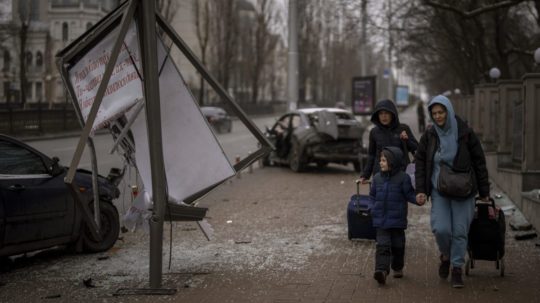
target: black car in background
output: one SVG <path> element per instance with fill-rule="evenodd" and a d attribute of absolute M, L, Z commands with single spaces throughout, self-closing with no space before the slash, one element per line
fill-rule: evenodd
<path fill-rule="evenodd" d="M 120 227 L 118 211 L 111 201 L 120 195 L 116 181 L 100 176 L 98 177 L 100 218 L 102 241 L 95 241 L 82 218 L 81 211 L 64 181 L 68 169 L 58 164 L 58 158 L 50 158 L 33 148 L 14 138 L 0 134 L 0 257 L 14 255 L 48 248 L 59 245 L 71 245 L 79 251 L 92 252 L 98 252 L 107 250 L 113 246 L 118 237 Z M 84 203 L 88 203 L 90 210 L 94 210 L 91 172 L 86 170 L 78 169 L 73 182 L 77 184 Z"/>
<path fill-rule="evenodd" d="M 232 130 L 232 122 L 231 118 L 223 108 L 217 107 L 206 107 L 202 106 L 201 110 L 203 114 L 206 118 L 211 126 L 215 129 L 216 132 L 221 133 L 230 133 Z"/>
<path fill-rule="evenodd" d="M 299 172 L 305 169 L 311 162 L 319 167 L 323 167 L 330 163 L 336 163 L 345 165 L 352 163 L 356 172 L 360 172 L 366 161 L 366 151 L 362 144 L 362 135 L 364 130 L 360 123 L 350 111 L 337 108 L 304 108 L 289 112 L 280 117 L 271 128 L 267 128 L 265 134 L 269 140 L 277 148 L 261 161 L 263 165 L 280 164 L 288 165 L 294 172 Z"/>

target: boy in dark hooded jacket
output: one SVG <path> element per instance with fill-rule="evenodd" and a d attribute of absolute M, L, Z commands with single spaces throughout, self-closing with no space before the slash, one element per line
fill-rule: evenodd
<path fill-rule="evenodd" d="M 399 148 L 395 147 L 384 147 L 381 153 L 380 160 L 380 171 L 374 176 L 369 195 L 373 198 L 374 204 L 371 211 L 373 225 L 377 230 L 376 239 L 377 243 L 376 248 L 375 269 L 374 278 L 381 285 L 385 284 L 387 275 L 388 275 L 391 267 L 394 272 L 394 278 L 401 278 L 403 275 L 405 244 L 405 230 L 407 226 L 407 220 L 408 206 L 407 201 L 421 206 L 425 203 L 417 203 L 415 191 L 412 186 L 411 179 L 402 169 L 403 164 L 402 162 L 403 154 Z"/>
<path fill-rule="evenodd" d="M 403 170 L 409 162 L 408 152 L 414 153 L 417 149 L 418 143 L 409 127 L 405 124 L 401 124 L 399 120 L 398 113 L 393 101 L 386 99 L 378 102 L 375 107 L 372 115 L 371 120 L 375 127 L 371 129 L 369 136 L 368 158 L 367 163 L 360 177 L 361 183 L 366 183 L 368 179 L 379 171 L 379 157 L 384 147 L 391 146 L 399 148 L 402 152 L 402 160 L 404 164 Z"/>

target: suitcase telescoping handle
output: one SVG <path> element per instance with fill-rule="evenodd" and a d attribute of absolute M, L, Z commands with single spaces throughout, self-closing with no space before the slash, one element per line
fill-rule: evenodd
<path fill-rule="evenodd" d="M 491 197 L 489 197 L 489 201 L 483 201 L 481 197 L 477 196 L 476 198 L 475 196 L 475 204 L 483 204 L 492 205 L 493 207 L 497 206 L 495 204 L 495 200 Z"/>
<path fill-rule="evenodd" d="M 360 179 L 356 179 L 358 180 L 355 180 L 357 192 L 357 195 L 360 195 L 360 186 L 361 182 Z M 368 182 L 366 183 L 371 185 L 371 181 L 366 181 Z"/>

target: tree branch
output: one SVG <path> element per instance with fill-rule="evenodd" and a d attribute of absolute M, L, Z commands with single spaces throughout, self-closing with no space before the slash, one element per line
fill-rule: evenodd
<path fill-rule="evenodd" d="M 502 8 L 514 6 L 520 3 L 528 1 L 529 0 L 508 0 L 499 2 L 494 4 L 488 5 L 483 6 L 470 11 L 464 11 L 450 5 L 429 0 L 425 0 L 422 2 L 426 5 L 436 8 L 453 12 L 467 19 L 472 18 L 485 13 Z"/>

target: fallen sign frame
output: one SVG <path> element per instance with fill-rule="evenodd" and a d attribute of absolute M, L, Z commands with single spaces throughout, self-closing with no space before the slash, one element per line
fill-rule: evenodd
<path fill-rule="evenodd" d="M 157 58 L 156 22 L 221 98 L 230 105 L 232 109 L 254 137 L 258 140 L 260 148 L 233 166 L 235 174 L 272 150 L 273 146 L 215 79 L 210 74 L 187 46 L 177 33 L 173 30 L 156 10 L 154 1 L 146 0 L 130 0 L 123 3 L 77 39 L 57 54 L 57 65 L 63 81 L 72 100 L 83 129 L 65 181 L 69 185 L 73 186 L 73 177 L 82 155 L 85 143 L 90 140 L 96 118 L 108 86 L 126 35 L 133 19 L 138 27 L 139 32 L 138 39 L 143 69 L 143 75 L 139 74 L 139 78 L 144 80 L 144 99 L 153 101 L 146 101 L 145 105 L 148 118 L 147 121 L 152 181 L 154 192 L 153 199 L 154 203 L 153 214 L 151 222 L 150 277 L 151 288 L 161 288 L 161 256 L 164 212 L 165 202 L 168 198 L 163 184 L 166 179 L 162 160 L 159 156 L 163 157 L 163 152 L 161 144 L 161 126 L 155 121 L 161 121 L 159 111 L 160 105 L 159 90 L 155 88 L 159 86 L 158 74 L 156 66 Z M 92 104 L 89 112 L 83 115 L 75 89 L 70 80 L 69 70 L 77 61 L 82 59 L 89 50 L 115 29 L 119 31 L 109 56 L 105 58 L 105 70 L 102 76 L 96 82 L 97 91 L 92 100 Z M 184 199 L 188 203 L 193 202 L 226 180 L 219 182 L 204 188 Z M 93 232 L 99 235 L 99 230 L 95 222 L 89 216 L 85 216 L 85 222 Z M 186 217 L 183 208 L 179 208 L 179 213 L 175 214 L 171 213 L 169 217 L 183 220 L 191 220 L 192 217 Z M 81 201 L 75 197 L 86 214 L 90 213 L 88 207 Z"/>

